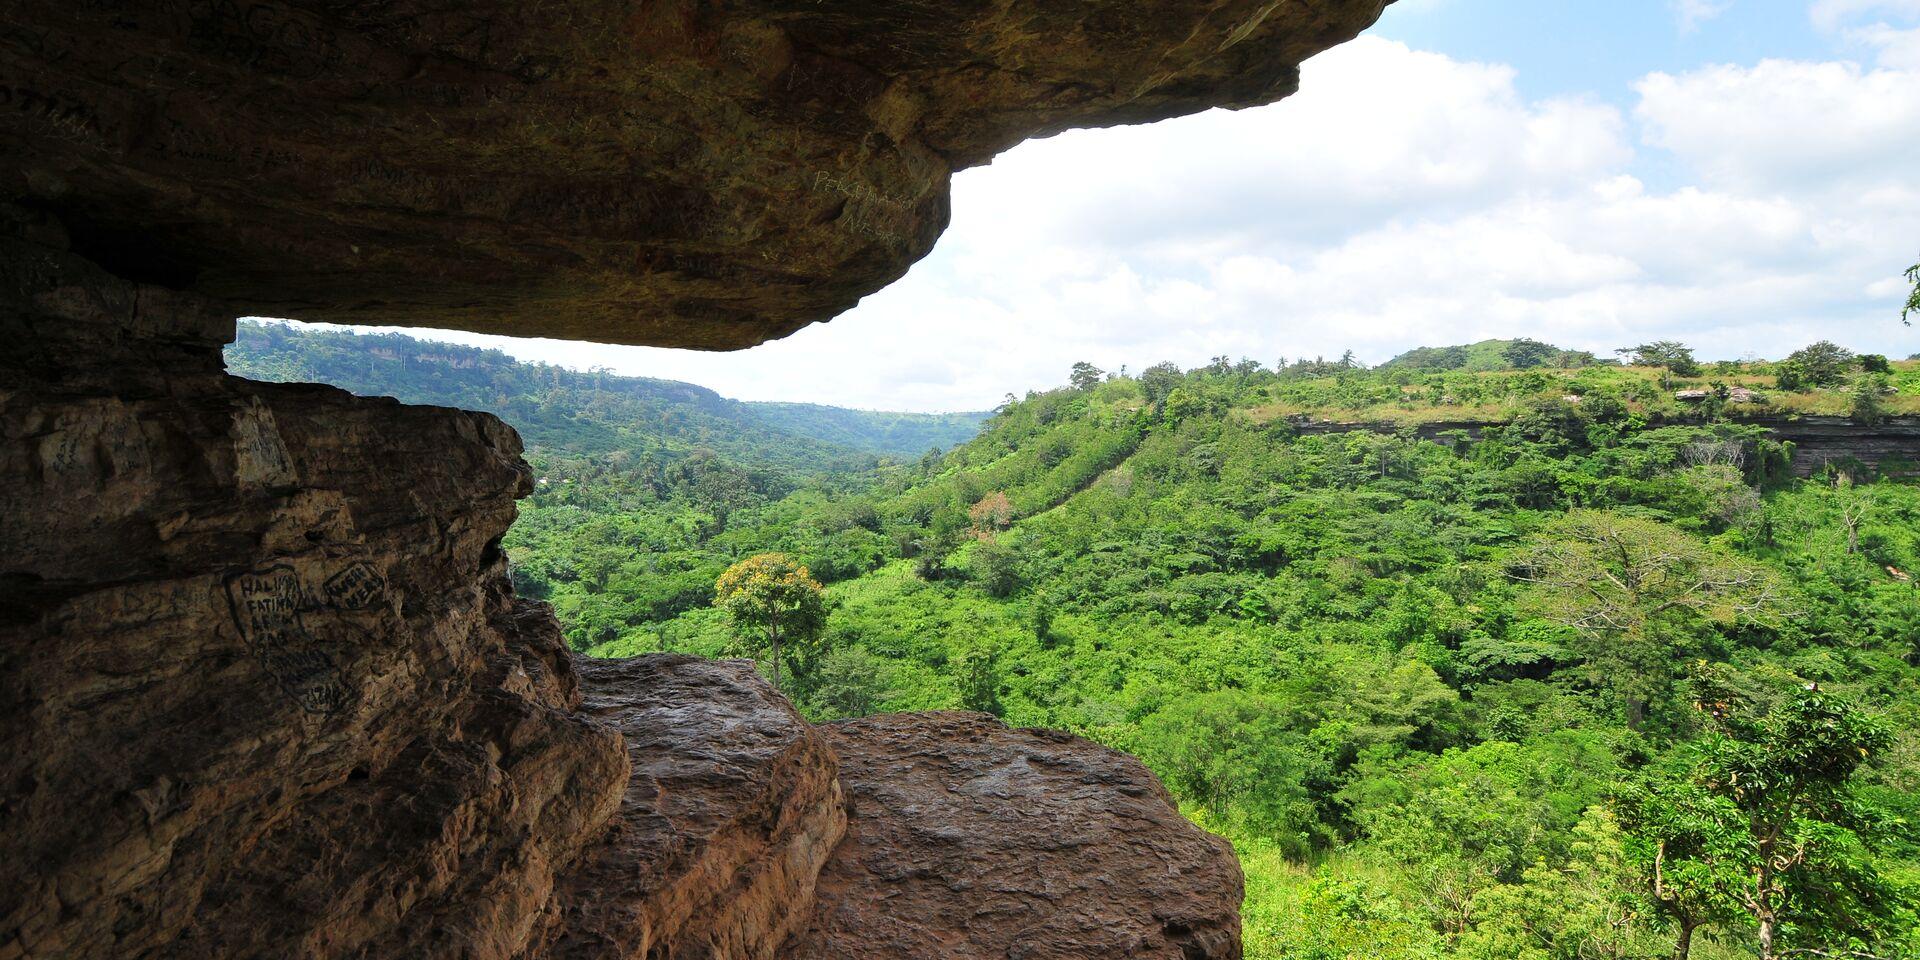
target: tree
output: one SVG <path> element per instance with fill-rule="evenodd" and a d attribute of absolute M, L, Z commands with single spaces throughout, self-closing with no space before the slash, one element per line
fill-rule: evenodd
<path fill-rule="evenodd" d="M 1711 725 L 1707 735 L 1680 750 L 1677 762 L 1656 770 L 1624 792 L 1620 803 L 1622 822 L 1636 839 L 1654 900 L 1680 931 L 1674 957 L 1685 960 L 1693 930 L 1705 922 L 1750 922 L 1760 960 L 1777 960 L 1790 954 L 1872 956 L 1858 948 L 1897 934 L 1908 896 L 1878 871 L 1872 845 L 1890 839 L 1895 823 L 1854 793 L 1851 780 L 1862 765 L 1893 742 L 1888 728 L 1847 699 L 1808 685 L 1781 705 L 1761 714 L 1717 677 L 1703 672 L 1696 680 L 1696 707 Z"/>
<path fill-rule="evenodd" d="M 1583 658 L 1590 678 L 1619 692 L 1626 700 L 1629 722 L 1638 727 L 1650 702 L 1672 682 L 1671 664 L 1684 655 L 1690 632 L 1704 627 L 1774 622 L 1784 604 L 1780 585 L 1766 569 L 1705 544 L 1680 529 L 1650 519 L 1594 510 L 1575 510 L 1543 529 L 1535 546 L 1521 554 L 1511 574 L 1531 587 L 1522 603 L 1532 613 L 1574 629 L 1579 640 L 1574 652 Z"/>
<path fill-rule="evenodd" d="M 1012 550 L 1000 542 L 984 540 L 974 544 L 968 557 L 968 571 L 971 578 L 989 595 L 998 598 L 1009 597 L 1022 586 L 1018 559 Z"/>
<path fill-rule="evenodd" d="M 1014 517 L 1014 508 L 1009 499 L 1003 492 L 995 491 L 985 495 L 969 509 L 970 532 L 976 539 L 987 540 L 992 539 L 996 533 L 1006 530 L 1011 524 Z"/>
<path fill-rule="evenodd" d="M 998 697 L 1000 678 L 998 649 L 991 641 L 977 638 L 970 641 L 951 661 L 952 671 L 957 683 L 961 709 L 999 715 L 1001 708 Z"/>
<path fill-rule="evenodd" d="M 1460 942 L 1460 955 L 1469 960 L 1620 960 L 1647 955 L 1640 951 L 1650 926 L 1637 888 L 1635 866 L 1628 855 L 1626 839 L 1614 815 L 1604 807 L 1595 806 L 1574 826 L 1569 860 L 1558 868 L 1541 861 L 1526 869 L 1522 883 L 1495 887 L 1481 896 L 1479 911 L 1483 918 Z"/>
<path fill-rule="evenodd" d="M 1104 371 L 1086 362 L 1082 361 L 1072 364 L 1069 382 L 1073 388 L 1081 390 L 1091 390 L 1099 384 L 1104 376 Z"/>
<path fill-rule="evenodd" d="M 1179 383 L 1183 377 L 1180 368 L 1172 362 L 1163 362 L 1144 369 L 1139 376 L 1138 380 L 1149 404 L 1158 407 Z"/>
<path fill-rule="evenodd" d="M 1911 325 L 1911 314 L 1920 313 L 1920 261 L 1905 272 L 1905 276 L 1908 281 L 1914 284 L 1914 288 L 1902 312 L 1902 322 Z"/>
<path fill-rule="evenodd" d="M 806 567 L 782 553 L 763 553 L 735 563 L 720 576 L 715 586 L 715 606 L 727 611 L 738 637 L 757 648 L 762 640 L 771 651 L 775 687 L 780 685 L 783 643 L 790 647 L 816 644 L 825 626 L 826 614 L 821 585 L 811 577 Z"/>
<path fill-rule="evenodd" d="M 1838 385 L 1845 381 L 1856 360 L 1852 351 L 1831 342 L 1823 340 L 1800 349 L 1789 355 L 1782 363 L 1776 376 L 1777 386 L 1784 390 L 1795 390 L 1810 387 L 1829 387 Z"/>
<path fill-rule="evenodd" d="M 1674 376 L 1688 378 L 1700 375 L 1700 368 L 1691 348 L 1677 341 L 1661 340 L 1623 349 L 1616 352 L 1629 356 L 1634 365 L 1667 369 Z"/>
<path fill-rule="evenodd" d="M 897 694 L 892 688 L 894 669 L 891 663 L 859 647 L 850 646 L 830 652 L 823 659 L 810 700 L 815 716 L 830 719 L 858 718 L 876 713 L 884 701 Z"/>
<path fill-rule="evenodd" d="M 1515 369 L 1530 369 L 1545 366 L 1556 361 L 1561 355 L 1561 351 L 1546 343 L 1526 338 L 1522 338 L 1513 341 L 1505 347 L 1505 359 Z"/>
<path fill-rule="evenodd" d="M 1876 426 L 1885 420 L 1886 414 L 1883 397 L 1889 390 L 1888 378 L 1882 374 L 1862 374 L 1855 380 L 1849 395 L 1849 417 L 1856 423 L 1869 427 Z"/>

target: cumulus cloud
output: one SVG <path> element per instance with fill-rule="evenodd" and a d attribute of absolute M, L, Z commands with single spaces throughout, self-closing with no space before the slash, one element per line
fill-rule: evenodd
<path fill-rule="evenodd" d="M 734 396 L 920 410 L 982 409 L 1006 394 L 1061 383 L 1074 360 L 1137 368 L 1164 359 L 1195 366 L 1218 354 L 1262 360 L 1354 351 L 1374 362 L 1411 347 L 1524 335 L 1599 352 L 1661 336 L 1689 340 L 1707 356 L 1778 355 L 1822 337 L 1902 356 L 1920 349 L 1920 333 L 1900 326 L 1888 283 L 1920 248 L 1920 196 L 1910 166 L 1920 147 L 1920 75 L 1892 64 L 1769 62 L 1645 76 L 1627 112 L 1594 100 L 1524 98 L 1509 67 L 1467 62 L 1365 37 L 1308 62 L 1299 95 L 1268 108 L 1206 114 L 1148 126 L 1072 132 L 1030 144 L 956 178 L 953 225 L 928 261 L 842 318 L 748 352 L 724 355 L 571 345 L 515 352 L 706 384 Z M 1878 15 L 1861 3 L 1827 0 L 1847 16 Z"/>

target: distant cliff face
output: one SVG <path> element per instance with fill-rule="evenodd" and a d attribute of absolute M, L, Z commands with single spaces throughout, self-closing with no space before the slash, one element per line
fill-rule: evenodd
<path fill-rule="evenodd" d="M 1299 62 L 1371 24 L 1384 0 L 998 3 L 405 0 L 18 0 L 0 39 L 0 553 L 0 957 L 771 957 L 777 949 L 820 955 L 1236 958 L 1239 877 L 1228 850 L 1180 819 L 1140 765 L 1071 737 L 1007 731 L 981 718 L 902 718 L 820 734 L 745 668 L 672 661 L 576 667 L 545 608 L 511 596 L 499 543 L 529 482 L 517 437 L 493 417 L 225 376 L 218 354 L 240 312 L 706 348 L 741 348 L 830 316 L 905 272 L 945 228 L 948 176 L 1034 134 L 1271 101 L 1294 90 Z"/>
<path fill-rule="evenodd" d="M 1844 417 L 1806 416 L 1793 418 L 1758 418 L 1745 421 L 1766 427 L 1776 438 L 1794 444 L 1794 470 L 1801 476 L 1812 475 L 1829 466 L 1844 468 L 1857 462 L 1897 476 L 1920 476 L 1920 418 L 1894 417 L 1875 424 L 1862 424 Z"/>
<path fill-rule="evenodd" d="M 1842 416 L 1749 417 L 1738 417 L 1733 422 L 1765 428 L 1774 439 L 1793 444 L 1792 468 L 1796 475 L 1807 478 L 1830 467 L 1846 469 L 1857 463 L 1896 476 L 1920 476 L 1920 417 L 1890 417 L 1873 424 L 1863 424 Z M 1403 428 L 1392 423 L 1354 423 L 1304 419 L 1292 422 L 1294 428 L 1303 433 L 1339 433 L 1357 431 L 1397 433 Z M 1441 421 L 1421 424 L 1411 429 L 1422 439 L 1433 440 L 1457 431 L 1477 439 L 1485 429 L 1501 425 L 1478 421 Z"/>

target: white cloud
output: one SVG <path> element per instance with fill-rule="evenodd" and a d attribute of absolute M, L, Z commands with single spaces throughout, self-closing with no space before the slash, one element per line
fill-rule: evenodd
<path fill-rule="evenodd" d="M 1751 67 L 1720 65 L 1681 75 L 1654 73 L 1636 85 L 1641 101 L 1636 111 L 1647 143 L 1672 151 L 1714 184 L 1742 190 L 1800 190 L 1823 185 L 1837 187 L 1909 180 L 1920 149 L 1920 73 L 1885 68 L 1868 71 L 1853 63 L 1768 60 Z"/>
<path fill-rule="evenodd" d="M 1809 11 L 1810 18 L 1820 31 L 1842 39 L 1863 50 L 1872 52 L 1879 65 L 1899 70 L 1920 71 L 1920 0 L 1815 0 Z"/>
<path fill-rule="evenodd" d="M 1684 34 L 1695 32 L 1703 23 L 1716 18 L 1728 10 L 1732 5 L 1732 0 L 1671 0 L 1680 31 Z"/>
<path fill-rule="evenodd" d="M 1525 99 L 1506 66 L 1470 63 L 1365 37 L 1308 62 L 1298 96 L 1264 109 L 1206 114 L 1144 127 L 1078 131 L 1030 144 L 956 178 L 953 225 L 930 259 L 844 317 L 742 354 L 708 354 L 571 344 L 514 352 L 696 382 L 747 399 L 797 399 L 891 409 L 982 409 L 1004 395 L 1060 383 L 1074 360 L 1137 368 L 1166 358 L 1191 366 L 1219 354 L 1263 360 L 1355 350 L 1372 362 L 1414 346 L 1524 335 L 1598 352 L 1656 337 L 1682 337 L 1708 356 L 1777 355 L 1821 337 L 1900 356 L 1920 350 L 1920 332 L 1898 325 L 1896 301 L 1883 289 L 1920 247 L 1920 192 L 1910 161 L 1920 154 L 1920 76 L 1893 67 L 1775 61 L 1644 77 L 1631 115 L 1597 101 Z"/>

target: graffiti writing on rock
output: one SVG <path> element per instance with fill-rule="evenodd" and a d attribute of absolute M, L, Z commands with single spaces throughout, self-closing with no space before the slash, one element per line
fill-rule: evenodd
<path fill-rule="evenodd" d="M 307 713 L 325 716 L 338 712 L 352 699 L 338 667 L 319 639 L 308 628 L 304 615 L 322 605 L 309 600 L 297 571 L 282 563 L 229 577 L 225 587 L 233 618 L 250 652 L 289 698 Z M 374 596 L 384 596 L 384 580 L 363 564 L 356 564 L 329 579 L 324 589 L 327 605 L 347 605 L 333 598 L 336 593 L 363 606 L 372 604 Z"/>

